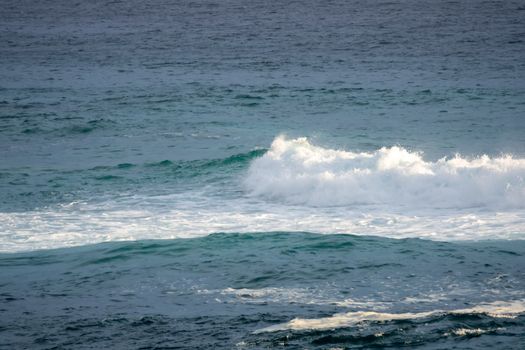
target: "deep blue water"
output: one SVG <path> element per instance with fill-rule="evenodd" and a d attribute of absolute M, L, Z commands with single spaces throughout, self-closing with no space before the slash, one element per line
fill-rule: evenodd
<path fill-rule="evenodd" d="M 2 1 L 0 21 L 0 348 L 323 348 L 414 347 L 429 348 L 524 348 L 525 265 L 525 5 L 520 1 L 342 1 L 90 1 Z"/>
<path fill-rule="evenodd" d="M 9 348 L 200 348 L 334 348 L 344 346 L 355 348 L 417 346 L 429 348 L 477 348 L 481 347 L 520 348 L 525 344 L 523 314 L 512 314 L 515 318 L 490 316 L 482 312 L 452 313 L 458 310 L 496 300 L 518 300 L 523 313 L 525 295 L 524 242 L 483 242 L 458 244 L 411 239 L 398 240 L 347 235 L 320 235 L 304 233 L 261 233 L 251 234 L 214 234 L 204 238 L 112 243 L 84 247 L 4 255 L 0 259 L 2 283 L 2 346 Z M 274 332 L 254 333 L 262 328 L 298 318 L 319 318 L 341 313 L 372 310 L 382 313 L 414 313 L 439 310 L 437 314 L 422 318 L 361 323 L 355 326 L 323 330 L 283 330 Z M 472 330 L 471 334 L 461 334 L 462 330 Z M 512 312 L 512 307 L 501 312 Z"/>

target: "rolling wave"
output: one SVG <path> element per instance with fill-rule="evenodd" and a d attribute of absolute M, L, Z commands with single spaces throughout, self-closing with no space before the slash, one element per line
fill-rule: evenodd
<path fill-rule="evenodd" d="M 311 232 L 327 234 L 339 233 L 400 238 L 416 237 L 437 240 L 523 239 L 525 232 L 525 160 L 507 156 L 492 158 L 485 156 L 469 159 L 459 156 L 432 161 L 424 160 L 421 154 L 398 147 L 384 148 L 368 153 L 358 153 L 313 146 L 306 138 L 292 139 L 277 137 L 268 150 L 261 149 L 213 160 L 171 161 L 167 160 L 143 164 L 122 163 L 118 165 L 68 171 L 42 171 L 30 176 L 22 172 L 8 173 L 4 176 L 6 186 L 0 186 L 4 193 L 0 203 L 0 222 L 0 251 L 19 251 L 81 245 L 107 241 L 201 237 L 217 232 Z"/>
<path fill-rule="evenodd" d="M 525 159 L 517 159 L 509 155 L 496 158 L 491 158 L 485 155 L 470 159 L 457 155 L 451 159 L 443 158 L 434 162 L 424 160 L 422 154 L 399 147 L 384 147 L 372 153 L 356 153 L 348 151 L 329 149 L 313 145 L 307 138 L 287 139 L 281 136 L 276 138 L 267 153 L 252 162 L 245 183 L 247 190 L 253 195 L 290 204 L 317 206 L 337 206 L 371 204 L 401 205 L 406 207 L 447 208 L 464 208 L 479 207 L 504 210 L 521 208 L 525 207 Z"/>

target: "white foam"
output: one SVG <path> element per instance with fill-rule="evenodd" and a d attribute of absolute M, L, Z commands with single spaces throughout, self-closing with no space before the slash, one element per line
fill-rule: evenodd
<path fill-rule="evenodd" d="M 467 328 L 457 328 L 459 329 L 455 329 L 450 333 L 445 333 L 446 337 L 447 336 L 452 334 L 458 336 L 477 336 L 481 335 L 490 331 L 494 331 L 496 329 L 490 329 L 486 330 L 478 328 L 473 329 Z"/>
<path fill-rule="evenodd" d="M 316 206 L 342 206 L 367 204 L 382 205 L 398 205 L 410 208 L 464 208 L 479 207 L 505 209 L 525 208 L 525 159 L 517 159 L 510 156 L 491 158 L 485 155 L 469 160 L 458 155 L 450 159 L 443 158 L 435 162 L 425 161 L 420 153 L 412 152 L 400 147 L 384 147 L 372 153 L 356 153 L 348 151 L 329 149 L 312 145 L 306 138 L 288 139 L 279 136 L 273 142 L 268 152 L 252 163 L 245 181 L 245 186 L 251 194 L 286 203 Z"/>
<path fill-rule="evenodd" d="M 384 148 L 372 153 L 356 153 L 313 146 L 306 138 L 290 140 L 278 136 L 265 156 L 253 160 L 248 172 L 239 175 L 241 182 L 221 183 L 205 191 L 201 189 L 159 196 L 138 196 L 134 194 L 107 199 L 97 198 L 87 202 L 77 202 L 29 211 L 0 213 L 0 252 L 8 252 L 74 246 L 109 241 L 185 238 L 199 237 L 218 232 L 268 232 L 279 231 L 373 235 L 395 238 L 415 237 L 436 240 L 525 239 L 525 160 L 510 157 L 492 158 L 483 156 L 469 160 L 458 156 L 452 159 L 442 159 L 435 162 L 425 161 L 421 155 L 398 147 Z"/>
<path fill-rule="evenodd" d="M 246 303 L 275 303 L 294 304 L 317 305 L 334 305 L 342 307 L 383 309 L 387 308 L 387 303 L 378 301 L 364 300 L 356 300 L 351 298 L 347 298 L 343 300 L 337 298 L 337 292 L 330 287 L 324 286 L 321 288 L 293 288 L 269 287 L 257 289 L 241 288 L 228 288 L 220 290 L 198 290 L 198 294 L 217 294 L 223 297 L 234 297 L 225 299 L 233 303 L 241 302 Z"/>
<path fill-rule="evenodd" d="M 491 303 L 481 304 L 470 308 L 451 310 L 446 311 L 442 310 L 434 310 L 425 312 L 409 313 L 387 313 L 371 311 L 361 311 L 336 314 L 330 317 L 314 319 L 306 319 L 296 318 L 288 322 L 270 326 L 265 328 L 260 329 L 254 332 L 256 333 L 282 331 L 285 330 L 321 330 L 350 327 L 362 322 L 380 322 L 398 320 L 408 320 L 425 318 L 442 314 L 484 314 L 496 318 L 515 318 L 520 314 L 525 313 L 525 300 L 517 300 L 508 302 L 496 301 Z"/>
<path fill-rule="evenodd" d="M 525 211 L 489 212 L 466 210 L 431 210 L 392 212 L 397 208 L 357 208 L 350 210 L 344 207 L 322 208 L 295 206 L 244 199 L 222 201 L 220 206 L 201 198 L 180 198 L 173 196 L 156 203 L 148 203 L 148 198 L 136 199 L 142 204 L 105 202 L 93 204 L 79 203 L 70 206 L 47 208 L 35 211 L 0 213 L 0 252 L 7 252 L 75 246 L 110 241 L 149 239 L 167 239 L 201 237 L 216 232 L 312 232 L 325 234 L 346 233 L 360 235 L 375 235 L 393 238 L 415 237 L 436 240 L 524 239 L 525 235 Z"/>

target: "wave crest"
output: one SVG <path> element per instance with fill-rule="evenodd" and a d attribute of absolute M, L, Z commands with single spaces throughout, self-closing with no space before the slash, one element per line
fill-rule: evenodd
<path fill-rule="evenodd" d="M 422 207 L 446 208 L 486 207 L 493 208 L 521 208 L 525 206 L 525 159 L 517 159 L 509 155 L 496 158 L 491 158 L 485 155 L 471 159 L 464 158 L 457 154 L 454 158 L 443 158 L 434 162 L 424 160 L 421 153 L 409 151 L 401 147 L 385 147 L 370 153 L 329 149 L 313 145 L 305 138 L 290 139 L 280 136 L 275 139 L 267 153 L 252 162 L 244 184 L 251 194 L 292 204 L 304 204 L 314 206 L 337 206 L 367 204 L 384 204 Z"/>

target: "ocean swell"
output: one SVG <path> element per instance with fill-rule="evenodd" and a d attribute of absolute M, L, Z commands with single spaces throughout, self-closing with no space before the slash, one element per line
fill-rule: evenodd
<path fill-rule="evenodd" d="M 288 139 L 281 136 L 275 139 L 267 153 L 253 161 L 244 182 L 246 189 L 253 195 L 290 204 L 317 206 L 340 206 L 368 204 L 398 205 L 407 207 L 448 208 L 463 208 L 478 207 L 505 210 L 525 207 L 525 159 L 514 158 L 510 155 L 493 158 L 484 155 L 470 159 L 457 155 L 452 158 L 442 158 L 434 162 L 425 160 L 421 153 L 413 152 L 397 146 L 385 147 L 370 153 L 361 153 L 325 148 L 311 144 L 307 138 Z"/>

